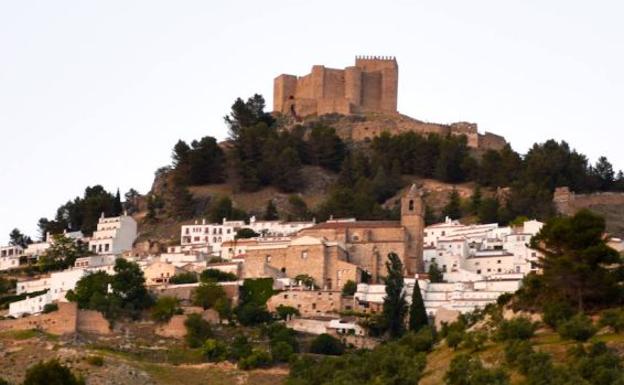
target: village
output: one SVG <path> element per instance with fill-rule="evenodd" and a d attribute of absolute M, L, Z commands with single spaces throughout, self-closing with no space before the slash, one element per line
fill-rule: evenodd
<path fill-rule="evenodd" d="M 116 259 L 122 258 L 140 265 L 147 286 L 154 296 L 173 296 L 189 307 L 193 292 L 201 283 L 176 283 L 176 277 L 189 274 L 197 276 L 209 269 L 229 274 L 237 279 L 219 282 L 234 305 L 238 300 L 240 287 L 247 279 L 272 278 L 274 294 L 267 302 L 268 311 L 274 312 L 281 306 L 298 310 L 285 321 L 294 330 L 314 334 L 326 333 L 365 336 L 368 332 L 358 321 L 358 315 L 380 313 L 386 292 L 383 282 L 387 253 L 398 253 L 404 264 L 407 300 L 411 301 L 412 290 L 417 280 L 427 313 L 436 324 L 453 321 L 461 314 L 484 308 L 504 294 L 516 292 L 527 273 L 538 271 L 540 253 L 530 247 L 530 239 L 539 232 L 543 224 L 535 220 L 527 220 L 520 224 L 502 227 L 497 224 L 464 224 L 448 218 L 443 222 L 424 227 L 421 191 L 414 185 L 406 190 L 401 200 L 401 221 L 361 221 L 354 218 L 337 218 L 318 223 L 314 222 L 261 221 L 252 216 L 248 222 L 223 219 L 222 223 L 208 223 L 204 220 L 180 227 L 180 245 L 168 246 L 166 252 L 151 254 L 133 247 L 137 234 L 137 223 L 131 216 L 101 217 L 92 236 L 87 238 L 80 232 L 66 232 L 61 236 L 88 245 L 89 256 L 78 258 L 71 268 L 17 281 L 16 294 L 24 299 L 11 302 L 3 315 L 9 323 L 11 319 L 35 319 L 50 306 L 68 302 L 65 296 L 81 278 L 100 271 L 113 274 Z M 34 264 L 58 238 L 48 235 L 45 241 L 31 244 L 26 247 L 8 246 L 0 248 L 0 271 L 10 271 Z M 612 244 L 620 249 L 619 240 L 613 239 Z M 243 239 L 236 235 L 251 234 Z"/>

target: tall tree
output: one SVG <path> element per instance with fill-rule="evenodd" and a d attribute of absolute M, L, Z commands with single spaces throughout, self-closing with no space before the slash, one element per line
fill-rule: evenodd
<path fill-rule="evenodd" d="M 289 147 L 284 149 L 280 155 L 276 166 L 275 185 L 281 190 L 285 192 L 293 192 L 298 190 L 303 186 L 304 182 L 301 172 L 301 162 L 298 155 L 294 149 Z"/>
<path fill-rule="evenodd" d="M 389 253 L 386 265 L 387 275 L 385 279 L 384 278 L 386 295 L 383 304 L 383 316 L 388 329 L 389 334 L 391 338 L 398 338 L 404 333 L 405 327 L 405 318 L 407 311 L 407 303 L 405 297 L 404 288 L 403 265 L 398 255 L 394 253 Z"/>
<path fill-rule="evenodd" d="M 575 304 L 581 312 L 588 307 L 602 306 L 622 302 L 624 295 L 621 286 L 624 274 L 624 265 L 618 252 L 608 247 L 603 236 L 605 229 L 605 222 L 603 218 L 587 210 L 582 210 L 571 217 L 556 217 L 548 221 L 537 235 L 532 239 L 531 246 L 544 254 L 539 263 L 544 274 L 533 278 L 541 282 L 538 289 L 535 285 L 527 285 L 526 296 L 532 301 L 540 303 L 557 300 Z"/>
<path fill-rule="evenodd" d="M 142 271 L 136 263 L 120 258 L 116 260 L 114 268 L 115 274 L 112 279 L 111 286 L 112 291 L 111 295 L 114 302 L 119 304 L 124 312 L 134 318 L 138 317 L 141 311 L 150 307 L 153 303 L 153 299 L 145 287 L 145 279 Z"/>
<path fill-rule="evenodd" d="M 123 208 L 119 189 L 117 189 L 113 204 L 112 212 L 112 216 L 119 216 L 123 214 Z"/>
<path fill-rule="evenodd" d="M 602 191 L 609 191 L 613 186 L 615 182 L 615 173 L 611 164 L 605 156 L 601 156 L 596 163 L 595 167 L 593 168 L 593 172 L 598 181 L 598 189 Z"/>
<path fill-rule="evenodd" d="M 15 228 L 10 232 L 9 237 L 9 244 L 15 246 L 19 246 L 23 248 L 25 248 L 30 244 L 32 243 L 32 239 L 28 236 L 24 235 L 19 229 Z"/>
<path fill-rule="evenodd" d="M 428 318 L 419 286 L 418 280 L 416 278 L 412 294 L 412 302 L 409 309 L 409 330 L 415 332 L 428 325 Z"/>
<path fill-rule="evenodd" d="M 264 215 L 264 219 L 267 220 L 275 220 L 279 218 L 278 214 L 277 209 L 272 199 L 267 202 L 267 204 Z"/>
<path fill-rule="evenodd" d="M 461 218 L 462 214 L 461 209 L 461 200 L 458 191 L 454 188 L 449 194 L 449 201 L 445 207 L 444 206 L 443 215 L 448 217 L 452 219 L 457 219 Z"/>

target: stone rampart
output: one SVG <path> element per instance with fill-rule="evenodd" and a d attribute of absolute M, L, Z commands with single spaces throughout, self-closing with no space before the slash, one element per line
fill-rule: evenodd
<path fill-rule="evenodd" d="M 110 326 L 108 322 L 101 313 L 89 310 L 78 310 L 76 303 L 66 302 L 61 302 L 57 304 L 59 310 L 44 314 L 33 315 L 16 319 L 9 319 L 0 321 L 0 331 L 23 330 L 38 330 L 57 335 L 67 335 L 79 332 L 102 334 L 110 334 Z"/>

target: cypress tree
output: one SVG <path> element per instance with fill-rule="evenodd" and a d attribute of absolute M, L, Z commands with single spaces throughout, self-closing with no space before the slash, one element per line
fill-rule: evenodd
<path fill-rule="evenodd" d="M 274 220 L 278 219 L 278 214 L 277 209 L 274 203 L 273 204 L 273 200 L 269 200 L 266 207 L 264 217 L 265 220 Z"/>
<path fill-rule="evenodd" d="M 415 332 L 419 331 L 423 327 L 428 325 L 428 319 L 425 308 L 424 303 L 419 286 L 418 279 L 416 279 L 415 282 L 412 295 L 412 302 L 409 311 L 410 315 L 409 322 L 409 330 Z"/>
<path fill-rule="evenodd" d="M 383 305 L 383 317 L 387 326 L 391 338 L 399 338 L 404 332 L 405 326 L 404 321 L 407 311 L 407 305 L 404 290 L 403 265 L 398 255 L 394 253 L 389 253 L 386 267 L 388 275 L 385 279 L 385 288 L 386 294 Z"/>

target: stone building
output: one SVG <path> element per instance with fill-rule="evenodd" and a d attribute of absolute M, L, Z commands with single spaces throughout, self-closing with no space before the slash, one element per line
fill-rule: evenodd
<path fill-rule="evenodd" d="M 290 240 L 284 240 L 279 242 L 259 243 L 255 246 L 248 246 L 246 252 L 243 266 L 245 278 L 274 277 L 274 278 L 285 277 L 294 278 L 299 275 L 306 274 L 312 277 L 317 285 L 328 290 L 341 289 L 348 280 L 360 282 L 362 273 L 359 266 L 351 262 L 343 244 L 323 239 L 319 237 L 301 236 Z"/>
<path fill-rule="evenodd" d="M 298 117 L 336 113 L 347 115 L 355 113 L 374 112 L 389 113 L 393 114 L 397 112 L 398 70 L 398 65 L 395 57 L 365 57 L 356 57 L 355 65 L 341 69 L 334 69 L 319 65 L 313 66 L 310 74 L 300 77 L 283 74 L 274 79 L 274 112 L 293 115 Z"/>
<path fill-rule="evenodd" d="M 346 220 L 331 220 L 303 230 L 298 234 L 338 242 L 344 244 L 350 262 L 356 265 L 369 274 L 374 282 L 385 275 L 385 263 L 390 252 L 398 254 L 405 266 L 407 275 L 412 275 L 423 269 L 422 261 L 424 220 L 424 208 L 420 191 L 413 184 L 401 199 L 401 221 L 368 221 Z"/>

